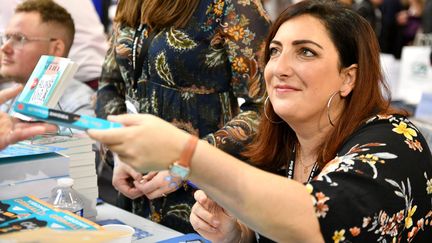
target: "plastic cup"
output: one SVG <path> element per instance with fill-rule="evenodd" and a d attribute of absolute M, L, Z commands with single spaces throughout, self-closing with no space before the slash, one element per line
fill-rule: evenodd
<path fill-rule="evenodd" d="M 109 224 L 101 226 L 107 231 L 118 232 L 121 232 L 120 236 L 115 238 L 115 239 L 110 240 L 109 243 L 131 243 L 132 241 L 132 237 L 135 232 L 134 228 L 130 226 L 122 224 Z"/>

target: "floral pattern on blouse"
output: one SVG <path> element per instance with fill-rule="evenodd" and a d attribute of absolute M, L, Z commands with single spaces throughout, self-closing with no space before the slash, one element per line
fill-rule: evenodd
<path fill-rule="evenodd" d="M 380 115 L 371 119 L 362 127 L 345 143 L 338 156 L 326 165 L 318 176 L 306 185 L 312 196 L 316 214 L 320 222 L 322 234 L 327 242 L 427 242 L 432 240 L 432 155 L 425 140 L 416 127 L 406 117 L 389 115 L 385 116 Z"/>
<path fill-rule="evenodd" d="M 266 14 L 259 0 L 201 0 L 194 14 L 185 28 L 165 28 L 158 32 L 151 41 L 138 78 L 135 81 L 134 57 L 138 57 L 142 47 L 147 40 L 149 33 L 145 25 L 137 43 L 137 48 L 134 48 L 134 40 L 137 30 L 127 26 L 115 25 L 110 41 L 111 45 L 104 62 L 97 98 L 96 111 L 98 117 L 129 112 L 148 113 L 156 115 L 184 130 L 205 139 L 210 143 L 238 157 L 245 143 L 249 142 L 256 131 L 259 117 L 257 111 L 261 107 L 265 90 L 265 84 L 263 80 L 263 66 L 260 59 L 264 50 L 264 43 L 270 24 Z M 186 185 L 165 198 L 153 200 L 150 204 L 145 200 L 135 200 L 132 207 L 134 212 L 182 232 L 193 232 L 189 222 L 189 213 L 194 202 L 193 193 Z M 238 98 L 243 98 L 245 102 L 239 107 Z"/>

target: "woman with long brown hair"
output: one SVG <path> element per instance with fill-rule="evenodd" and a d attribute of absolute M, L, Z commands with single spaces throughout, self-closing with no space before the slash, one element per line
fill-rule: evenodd
<path fill-rule="evenodd" d="M 238 157 L 244 145 L 248 143 L 256 131 L 258 116 L 257 110 L 262 104 L 265 91 L 262 74 L 263 66 L 260 61 L 269 25 L 266 15 L 259 1 L 203 0 L 140 0 L 119 0 L 111 42 L 111 47 L 106 56 L 98 92 L 96 114 L 104 119 L 107 115 L 127 113 L 143 113 L 155 115 L 196 136 Z M 131 210 L 135 213 L 182 232 L 193 232 L 189 221 L 189 213 L 194 202 L 193 195 L 194 189 L 186 182 L 173 177 L 166 171 L 149 173 L 144 176 L 118 160 L 113 173 L 113 186 L 128 198 L 134 199 L 130 205 L 127 199 L 122 198 L 123 207 Z M 239 107 L 238 98 L 242 98 L 246 101 Z"/>
<path fill-rule="evenodd" d="M 156 117 L 147 115 L 128 115 L 109 118 L 122 123 L 127 127 L 108 131 L 89 131 L 90 135 L 118 153 L 122 160 L 140 171 L 169 168 L 172 173 L 191 180 L 202 190 L 195 193 L 196 202 L 191 215 L 191 223 L 200 234 L 215 242 L 253 242 L 256 237 L 259 242 L 391 242 L 426 242 L 432 238 L 432 155 L 424 138 L 416 127 L 403 114 L 389 107 L 389 98 L 382 93 L 384 82 L 380 71 L 378 42 L 370 25 L 356 13 L 334 1 L 306 0 L 293 5 L 283 12 L 272 27 L 266 46 L 267 63 L 264 73 L 268 95 L 258 135 L 245 154 L 256 164 L 268 172 L 250 166 L 177 129 Z M 156 137 L 156 131 L 162 131 L 155 140 L 136 136 L 139 132 Z"/>

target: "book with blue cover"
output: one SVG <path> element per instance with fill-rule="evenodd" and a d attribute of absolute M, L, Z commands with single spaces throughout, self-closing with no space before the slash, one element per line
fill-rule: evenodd
<path fill-rule="evenodd" d="M 50 107 L 55 107 L 64 91 L 77 69 L 77 64 L 70 59 L 61 57 L 42 55 L 34 69 L 23 90 L 16 100 L 16 101 L 23 102 Z M 10 114 L 24 120 L 31 120 L 31 119 L 20 114 L 16 114 L 12 108 Z"/>
<path fill-rule="evenodd" d="M 45 121 L 49 123 L 52 123 L 66 127 L 82 130 L 93 129 L 105 129 L 118 128 L 122 127 L 122 124 L 116 122 L 112 122 L 107 120 L 89 116 L 76 114 L 62 111 L 42 106 L 21 102 L 16 102 L 14 106 L 14 110 L 18 113 L 25 115 L 40 121 Z"/>
<path fill-rule="evenodd" d="M 32 230 L 45 227 L 61 230 L 78 230 L 82 229 L 89 230 L 98 230 L 102 228 L 95 223 L 70 212 L 55 208 L 50 204 L 47 203 L 32 196 L 25 196 L 23 197 L 4 200 L 0 200 L 0 235 L 2 234 L 26 230 Z"/>

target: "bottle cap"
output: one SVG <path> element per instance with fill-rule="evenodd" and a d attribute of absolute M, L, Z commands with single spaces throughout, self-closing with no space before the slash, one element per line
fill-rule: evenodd
<path fill-rule="evenodd" d="M 61 178 L 57 179 L 57 185 L 61 187 L 69 187 L 73 186 L 74 182 L 75 181 L 71 178 L 67 177 L 63 178 Z"/>

